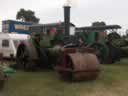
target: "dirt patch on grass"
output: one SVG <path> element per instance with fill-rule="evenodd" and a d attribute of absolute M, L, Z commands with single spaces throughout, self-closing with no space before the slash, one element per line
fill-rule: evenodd
<path fill-rule="evenodd" d="M 99 87 L 97 84 L 97 87 L 93 87 L 92 85 L 92 89 L 93 90 L 89 91 L 84 90 L 80 95 L 81 96 L 127 96 L 128 92 L 128 85 L 127 81 L 118 81 L 120 82 L 116 82 L 111 85 L 112 86 L 106 86 L 108 87 L 104 86 L 99 85 Z"/>

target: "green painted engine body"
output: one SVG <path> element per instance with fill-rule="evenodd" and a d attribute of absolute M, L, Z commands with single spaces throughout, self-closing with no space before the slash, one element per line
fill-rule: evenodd
<path fill-rule="evenodd" d="M 109 54 L 109 50 L 107 46 L 105 40 L 106 42 L 106 38 L 104 37 L 99 37 L 99 32 L 81 32 L 79 37 L 83 39 L 84 43 L 85 46 L 89 48 L 94 48 L 97 56 L 99 58 L 100 62 L 101 63 L 107 62 L 106 61 Z"/>

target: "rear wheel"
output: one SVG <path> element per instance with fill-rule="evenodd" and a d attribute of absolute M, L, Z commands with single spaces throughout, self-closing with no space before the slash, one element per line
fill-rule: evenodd
<path fill-rule="evenodd" d="M 28 70 L 33 71 L 38 70 L 46 68 L 50 68 L 51 67 L 49 63 L 49 59 L 48 54 L 49 56 L 49 51 L 47 49 L 41 48 L 37 48 L 37 50 L 34 46 L 26 45 L 28 44 L 24 45 L 26 44 L 23 44 L 19 45 L 19 46 L 17 50 L 17 53 L 16 58 L 17 66 L 19 69 L 23 69 L 27 71 L 30 71 Z"/>
<path fill-rule="evenodd" d="M 25 45 L 23 44 L 22 44 L 18 47 L 17 51 L 16 58 L 17 67 L 20 69 L 26 69 L 26 64 L 28 64 L 28 57 L 29 55 Z"/>

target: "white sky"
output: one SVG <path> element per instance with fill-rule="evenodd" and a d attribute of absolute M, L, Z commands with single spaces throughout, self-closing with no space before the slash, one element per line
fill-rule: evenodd
<path fill-rule="evenodd" d="M 128 6 L 128 0 L 76 0 L 72 0 L 73 2 L 73 6 L 71 9 L 71 21 L 77 26 L 87 26 L 91 25 L 92 22 L 97 21 L 104 21 L 108 24 L 118 24 L 122 26 L 124 30 L 125 29 L 128 29 L 128 20 L 127 22 L 128 16 L 128 12 L 127 14 Z M 14 19 L 15 21 L 17 10 L 18 12 L 20 8 L 29 9 L 35 11 L 36 15 L 36 16 L 40 18 L 40 23 L 46 23 L 63 21 L 63 6 L 66 0 L 0 0 L 0 21 L 8 19 Z"/>

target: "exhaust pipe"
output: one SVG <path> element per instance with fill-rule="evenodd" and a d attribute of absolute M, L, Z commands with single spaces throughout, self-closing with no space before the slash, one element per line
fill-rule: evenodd
<path fill-rule="evenodd" d="M 72 7 L 68 6 L 64 6 L 64 24 L 65 32 L 65 36 L 69 36 L 70 34 L 70 8 Z"/>

